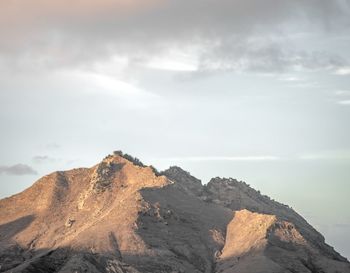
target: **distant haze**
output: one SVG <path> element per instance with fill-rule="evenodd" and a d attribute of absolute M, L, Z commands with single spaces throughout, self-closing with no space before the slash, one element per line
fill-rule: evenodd
<path fill-rule="evenodd" d="M 25 189 L 40 177 L 52 171 L 92 165 L 114 150 L 123 150 L 160 169 L 177 164 L 205 182 L 215 176 L 230 176 L 245 181 L 275 199 L 291 206 L 300 213 L 326 237 L 326 241 L 350 259 L 350 122 L 350 2 L 346 0 L 318 0 L 302 1 L 273 0 L 231 1 L 226 0 L 132 1 L 120 0 L 82 1 L 50 1 L 30 0 L 22 1 L 1 0 L 0 8 L 0 198 L 5 197 Z"/>

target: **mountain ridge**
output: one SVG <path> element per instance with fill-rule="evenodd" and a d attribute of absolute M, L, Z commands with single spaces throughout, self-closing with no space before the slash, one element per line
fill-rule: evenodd
<path fill-rule="evenodd" d="M 54 172 L 43 177 L 22 193 L 0 200 L 0 272 L 142 272 L 278 272 L 335 272 L 343 273 L 350 272 L 349 262 L 325 242 L 324 237 L 291 208 L 262 195 L 245 183 L 231 178 L 214 178 L 206 185 L 202 185 L 201 181 L 179 167 L 174 166 L 160 173 L 153 166 L 146 166 L 138 159 L 118 151 L 93 167 Z"/>

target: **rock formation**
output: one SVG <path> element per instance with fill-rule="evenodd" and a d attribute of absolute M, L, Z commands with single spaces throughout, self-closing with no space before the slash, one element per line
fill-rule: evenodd
<path fill-rule="evenodd" d="M 291 208 L 262 195 L 243 182 L 232 179 L 214 178 L 206 185 L 177 166 L 159 173 L 152 167 L 144 166 L 140 161 L 117 151 L 92 168 L 83 168 L 62 172 L 56 172 L 43 177 L 22 193 L 0 200 L 0 272 L 46 273 L 51 272 L 138 273 L 197 273 L 232 272 L 246 273 L 350 273 L 350 263 L 325 242 L 324 237 Z"/>

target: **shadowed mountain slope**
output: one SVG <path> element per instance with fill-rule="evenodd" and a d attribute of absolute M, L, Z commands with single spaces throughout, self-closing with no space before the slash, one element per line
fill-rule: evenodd
<path fill-rule="evenodd" d="M 243 272 L 340 273 L 350 273 L 350 263 L 326 244 L 323 237 L 299 215 L 289 207 L 274 201 L 251 188 L 247 184 L 231 179 L 214 178 L 206 185 L 179 167 L 172 167 L 160 173 L 153 168 L 145 166 L 138 160 L 121 152 L 117 152 L 91 168 L 83 168 L 62 172 L 56 172 L 43 177 L 22 193 L 0 200 L 0 272 L 75 272 L 94 272 L 98 273 L 123 272 L 153 272 L 186 273 Z"/>

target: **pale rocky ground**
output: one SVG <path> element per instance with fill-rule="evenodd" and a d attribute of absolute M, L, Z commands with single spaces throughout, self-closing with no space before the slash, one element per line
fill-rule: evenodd
<path fill-rule="evenodd" d="M 160 174 L 151 167 L 147 167 L 127 156 L 119 153 L 107 157 L 95 167 L 53 173 L 42 178 L 24 192 L 0 201 L 0 272 L 16 272 L 39 273 L 55 272 L 66 273 L 70 272 L 123 273 L 133 272 L 206 273 L 222 272 L 253 273 L 350 273 L 350 263 L 324 242 L 324 238 L 299 215 L 289 207 L 274 201 L 251 188 L 247 184 L 231 179 L 214 178 L 204 187 L 200 181 L 178 167 L 172 167 Z"/>

